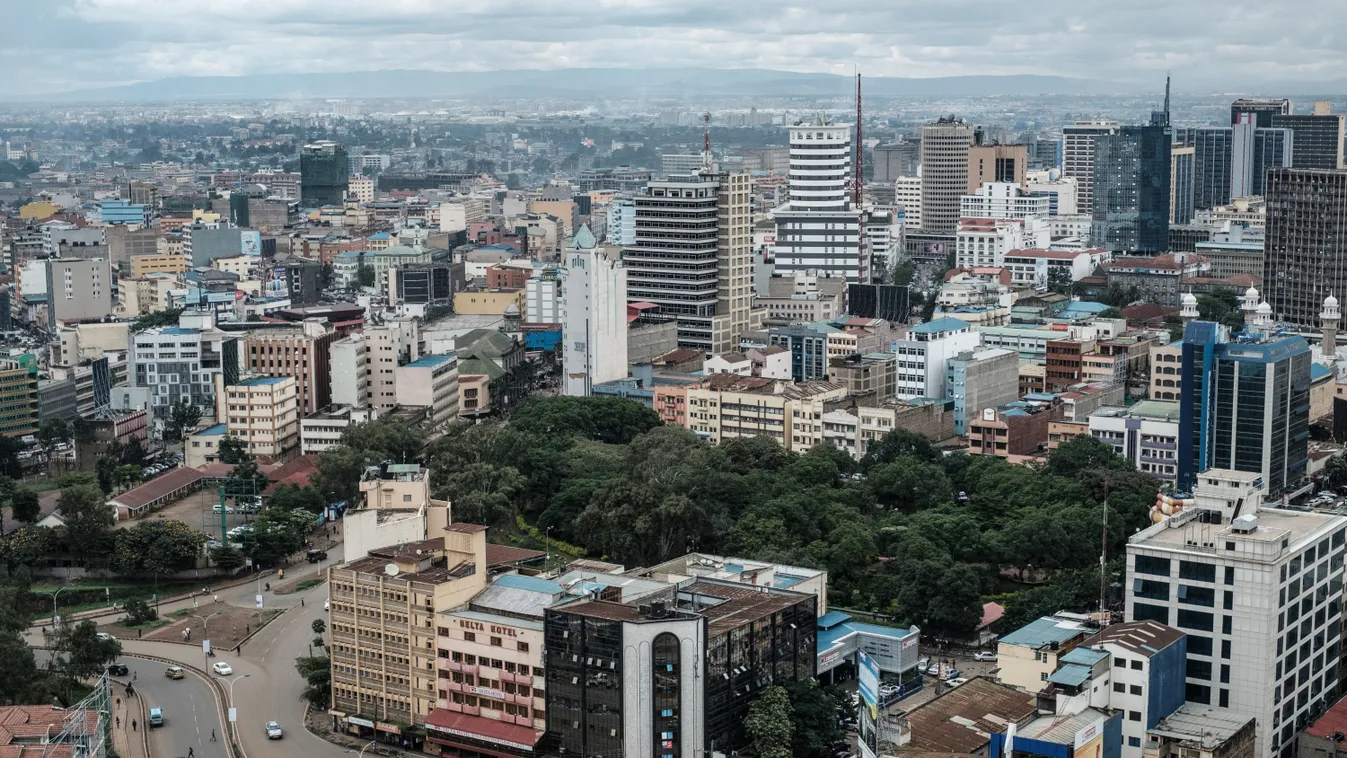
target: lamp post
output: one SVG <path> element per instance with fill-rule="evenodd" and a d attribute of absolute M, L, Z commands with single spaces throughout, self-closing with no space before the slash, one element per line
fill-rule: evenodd
<path fill-rule="evenodd" d="M 545 530 L 545 548 L 546 552 L 545 567 L 545 575 L 550 569 L 550 531 L 552 527 L 549 525 Z"/>
<path fill-rule="evenodd" d="M 194 614 L 189 614 L 191 617 L 201 621 L 203 625 L 203 631 L 202 635 L 203 643 L 203 657 L 207 669 L 209 669 L 209 653 L 206 652 L 204 642 L 207 638 L 207 627 L 208 621 L 216 615 L 224 614 L 224 611 L 218 611 L 204 617 Z"/>
<path fill-rule="evenodd" d="M 376 744 L 374 740 L 371 740 L 359 750 L 357 758 L 363 758 L 363 754 L 365 750 L 372 746 Z M 357 752 L 351 749 L 348 749 L 343 752 L 348 753 Z"/>
<path fill-rule="evenodd" d="M 61 591 L 70 588 L 66 586 L 62 586 L 52 593 L 43 593 L 52 595 L 53 605 L 52 621 L 54 626 L 56 622 L 57 602 L 57 597 Z"/>
<path fill-rule="evenodd" d="M 237 713 L 233 703 L 233 697 L 232 692 L 233 686 L 243 679 L 249 678 L 251 674 L 244 674 L 237 678 L 227 680 L 219 676 L 212 677 L 220 682 L 228 681 L 229 686 L 228 707 L 229 720 L 234 732 L 236 740 L 237 738 Z"/>

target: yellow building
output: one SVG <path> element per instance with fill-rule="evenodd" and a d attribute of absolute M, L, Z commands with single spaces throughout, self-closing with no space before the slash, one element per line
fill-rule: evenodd
<path fill-rule="evenodd" d="M 823 417 L 826 403 L 843 400 L 848 393 L 844 386 L 828 382 L 814 382 L 794 385 L 759 377 L 744 377 L 731 374 L 721 374 L 711 378 L 708 387 L 688 389 L 685 427 L 714 443 L 737 437 L 767 436 L 775 440 L 785 449 L 803 452 L 824 440 Z"/>
<path fill-rule="evenodd" d="M 62 209 L 53 203 L 52 202 L 34 202 L 23 205 L 19 211 L 19 216 L 20 220 L 39 220 L 48 218 L 54 215 Z"/>
<path fill-rule="evenodd" d="M 1086 626 L 1087 617 L 1060 616 L 1042 617 L 1001 638 L 997 650 L 997 680 L 1003 683 L 1035 694 L 1043 688 L 1049 676 L 1057 670 L 1059 657 L 1069 652 L 1094 633 L 1095 629 Z"/>
<path fill-rule="evenodd" d="M 1172 343 L 1168 345 L 1150 348 L 1150 380 L 1149 399 L 1170 402 L 1179 402 L 1182 376 L 1182 343 Z"/>
<path fill-rule="evenodd" d="M 331 711 L 343 728 L 366 739 L 379 731 L 391 733 L 402 725 L 424 725 L 427 715 L 437 706 L 437 615 L 464 605 L 487 586 L 486 527 L 467 524 L 449 524 L 442 533 L 419 542 L 399 544 L 370 551 L 367 556 L 328 570 L 331 668 Z"/>
<path fill-rule="evenodd" d="M 503 315 L 512 304 L 521 314 L 525 306 L 526 293 L 524 289 L 498 289 L 496 290 L 468 290 L 454 293 L 454 313 L 461 315 Z"/>
<path fill-rule="evenodd" d="M 39 425 L 38 373 L 36 359 L 31 355 L 23 355 L 16 359 L 0 359 L 0 434 L 13 437 L 37 433 Z"/>
<path fill-rule="evenodd" d="M 184 273 L 187 269 L 187 262 L 185 256 L 167 254 L 163 255 L 156 254 L 152 255 L 136 255 L 130 257 L 131 277 L 137 279 L 152 273 L 166 273 L 175 274 Z"/>
<path fill-rule="evenodd" d="M 248 452 L 256 456 L 266 456 L 282 462 L 298 454 L 299 446 L 298 386 L 296 377 L 255 377 L 226 387 L 222 373 L 215 376 L 216 392 L 216 416 L 226 427 L 229 434 L 246 442 Z"/>

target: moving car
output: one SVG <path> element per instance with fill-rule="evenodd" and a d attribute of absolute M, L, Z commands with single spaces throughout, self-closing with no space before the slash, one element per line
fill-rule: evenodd
<path fill-rule="evenodd" d="M 987 651 L 979 651 L 973 656 L 975 661 L 990 662 L 995 662 L 997 659 L 997 655 L 995 652 Z"/>
<path fill-rule="evenodd" d="M 217 675 L 224 676 L 232 675 L 232 668 L 228 663 L 221 661 L 213 664 L 212 669 Z"/>
<path fill-rule="evenodd" d="M 324 610 L 326 611 L 330 611 L 330 600 L 325 599 L 324 604 Z"/>
<path fill-rule="evenodd" d="M 311 564 L 317 563 L 323 560 L 326 560 L 328 556 L 327 551 L 314 549 L 307 552 L 307 561 Z"/>
<path fill-rule="evenodd" d="M 105 632 L 97 632 L 96 637 L 100 640 L 107 641 L 116 639 L 113 635 Z"/>
<path fill-rule="evenodd" d="M 114 663 L 107 666 L 107 673 L 112 676 L 126 676 L 129 671 L 128 667 L 124 664 Z"/>
<path fill-rule="evenodd" d="M 154 707 L 149 710 L 148 724 L 152 728 L 162 726 L 164 725 L 164 719 L 162 709 L 158 707 Z"/>
<path fill-rule="evenodd" d="M 185 675 L 184 668 L 177 666 L 171 666 L 166 669 L 165 674 L 167 678 L 174 679 L 183 679 Z"/>
<path fill-rule="evenodd" d="M 265 726 L 265 731 L 268 739 L 281 739 L 283 735 L 282 729 L 278 722 L 274 721 L 268 721 Z"/>

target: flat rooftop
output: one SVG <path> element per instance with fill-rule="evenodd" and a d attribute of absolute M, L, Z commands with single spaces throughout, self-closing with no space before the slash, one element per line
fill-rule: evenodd
<path fill-rule="evenodd" d="M 1213 548 L 1205 548 L 1189 544 L 1193 529 L 1208 529 L 1211 541 L 1218 544 L 1230 539 L 1250 540 L 1264 542 L 1288 541 L 1288 550 L 1294 550 L 1296 544 L 1304 540 L 1314 541 L 1328 535 L 1333 529 L 1347 526 L 1347 517 L 1316 513 L 1264 508 L 1252 514 L 1257 517 L 1257 527 L 1254 532 L 1242 533 L 1232 531 L 1230 524 L 1216 524 L 1204 525 L 1197 521 L 1198 509 L 1186 510 L 1129 538 L 1129 544 L 1154 548 L 1168 548 L 1184 552 L 1218 552 Z M 1250 557 L 1247 552 L 1233 554 L 1246 561 Z"/>
<path fill-rule="evenodd" d="M 1147 733 L 1190 742 L 1206 748 L 1217 747 L 1237 734 L 1251 719 L 1238 717 L 1225 710 L 1193 703 L 1185 703 L 1169 715 L 1161 720 Z M 1307 728 L 1308 733 L 1315 734 L 1315 726 L 1320 722 L 1316 722 Z"/>

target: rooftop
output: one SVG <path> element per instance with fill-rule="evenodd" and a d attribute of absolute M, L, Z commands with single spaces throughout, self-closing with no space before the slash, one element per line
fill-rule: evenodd
<path fill-rule="evenodd" d="M 196 432 L 191 436 L 222 436 L 227 434 L 227 424 L 218 424 Z"/>
<path fill-rule="evenodd" d="M 266 386 L 278 384 L 293 377 L 268 377 L 254 377 L 241 382 L 236 386 L 245 387 Z"/>
<path fill-rule="evenodd" d="M 1190 526 L 1210 532 L 1207 539 L 1216 544 L 1235 538 L 1263 542 L 1287 541 L 1289 547 L 1279 553 L 1261 558 L 1250 552 L 1242 551 L 1230 555 L 1238 560 L 1275 562 L 1281 554 L 1295 551 L 1302 542 L 1311 542 L 1327 536 L 1333 529 L 1341 528 L 1347 521 L 1343 516 L 1267 508 L 1261 508 L 1256 513 L 1256 528 L 1253 532 L 1237 533 L 1232 531 L 1229 524 L 1221 525 L 1198 524 L 1193 522 L 1201 511 L 1193 509 L 1183 511 L 1130 537 L 1129 544 L 1151 548 L 1169 549 L 1185 553 L 1201 553 L 1214 552 L 1215 548 L 1191 544 L 1195 537 Z"/>
<path fill-rule="evenodd" d="M 1079 622 L 1044 616 L 1000 638 L 1000 643 L 1036 649 L 1048 648 L 1055 644 L 1060 645 L 1078 637 L 1083 637 L 1091 631 Z"/>
<path fill-rule="evenodd" d="M 404 368 L 432 368 L 455 360 L 455 354 L 430 355 L 426 355 L 405 365 Z"/>
<path fill-rule="evenodd" d="M 1077 733 L 1102 718 L 1108 718 L 1108 714 L 1093 708 L 1086 708 L 1077 714 L 1046 715 L 1038 717 L 1022 727 L 1017 731 L 1017 736 L 1058 744 L 1073 744 Z"/>
<path fill-rule="evenodd" d="M 1148 657 L 1183 639 L 1187 635 L 1180 630 L 1152 621 L 1133 621 L 1110 625 L 1070 653 L 1068 657 L 1093 646 L 1107 643 L 1117 645 L 1129 650 Z"/>
<path fill-rule="evenodd" d="M 969 755 L 977 752 L 989 743 L 991 733 L 1003 731 L 1008 724 L 1020 722 L 1036 712 L 1034 696 L 985 677 L 975 677 L 918 707 L 908 714 L 912 735 L 909 749 Z"/>
<path fill-rule="evenodd" d="M 1232 715 L 1229 711 L 1186 702 L 1169 715 L 1161 720 L 1147 733 L 1190 742 L 1195 746 L 1214 748 L 1229 740 L 1252 720 Z M 1316 729 L 1321 723 L 1330 722 L 1336 706 L 1318 720 L 1309 725 L 1306 731 L 1317 736 Z M 1327 736 L 1331 738 L 1333 733 L 1342 729 L 1332 729 Z"/>
<path fill-rule="evenodd" d="M 928 334 L 955 331 L 967 330 L 970 328 L 968 322 L 956 318 L 948 317 L 933 320 L 926 323 L 911 327 L 908 332 L 920 334 Z"/>

